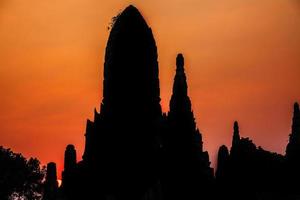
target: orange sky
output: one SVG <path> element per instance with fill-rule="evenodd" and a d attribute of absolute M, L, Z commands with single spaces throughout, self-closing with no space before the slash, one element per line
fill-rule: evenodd
<path fill-rule="evenodd" d="M 37 156 L 44 164 L 50 161 L 57 162 L 59 170 L 63 167 L 63 157 L 65 146 L 70 143 L 75 144 L 79 160 L 83 151 L 86 118 L 92 118 L 94 106 L 99 108 L 102 92 L 104 50 L 109 33 L 108 28 L 112 17 L 131 3 L 139 8 L 152 28 L 157 43 L 159 56 L 161 96 L 163 109 L 167 112 L 174 73 L 176 53 L 181 52 L 185 55 L 190 95 L 198 126 L 203 134 L 205 148 L 210 152 L 212 162 L 214 163 L 217 149 L 220 144 L 230 144 L 231 140 L 233 120 L 239 120 L 241 135 L 251 137 L 256 144 L 273 151 L 284 152 L 290 130 L 293 101 L 300 101 L 300 0 L 292 0 L 149 0 L 140 1 L 112 0 L 0 0 L 0 140 L 0 144 L 22 153 L 26 156 Z"/>

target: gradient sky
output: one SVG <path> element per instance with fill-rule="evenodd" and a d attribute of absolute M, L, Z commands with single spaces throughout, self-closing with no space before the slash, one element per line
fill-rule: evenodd
<path fill-rule="evenodd" d="M 152 29 L 157 43 L 159 58 L 161 95 L 163 111 L 167 111 L 175 69 L 176 54 L 182 52 L 185 56 L 190 96 L 198 127 L 203 135 L 205 149 L 209 151 L 212 163 L 215 163 L 218 146 L 225 144 L 229 145 L 231 141 L 233 121 L 238 119 L 242 136 L 251 138 L 257 145 L 269 150 L 284 153 L 290 131 L 293 103 L 300 100 L 300 0 L 146 0 L 142 1 L 110 0 L 0 0 L 0 144 L 24 155 L 37 157 L 45 164 L 50 161 L 56 161 L 60 172 L 63 166 L 63 156 L 66 145 L 70 143 L 75 144 L 80 159 L 83 152 L 85 127 L 87 118 L 93 119 L 93 108 L 98 108 L 102 97 L 102 90 L 104 51 L 109 32 L 108 28 L 112 17 L 130 4 L 134 4 L 142 13 Z"/>

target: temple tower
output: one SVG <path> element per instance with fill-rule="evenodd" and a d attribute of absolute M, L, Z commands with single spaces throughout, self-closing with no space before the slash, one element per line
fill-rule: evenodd
<path fill-rule="evenodd" d="M 105 56 L 103 90 L 103 99 L 100 108 L 100 114 L 95 110 L 94 121 L 88 120 L 86 130 L 86 142 L 84 155 L 82 164 L 87 171 L 85 176 L 90 178 L 90 173 L 94 173 L 93 176 L 96 179 L 101 179 L 99 185 L 103 184 L 104 192 L 116 198 L 124 199 L 128 198 L 135 199 L 134 195 L 138 196 L 142 195 L 152 187 L 158 181 L 158 155 L 160 147 L 159 133 L 162 116 L 160 101 L 158 71 L 157 50 L 154 38 L 151 29 L 146 22 L 138 10 L 133 6 L 128 6 L 124 11 L 114 18 L 112 28 L 108 39 Z"/>
<path fill-rule="evenodd" d="M 210 166 L 208 153 L 203 151 L 203 147 L 202 136 L 196 126 L 193 112 L 191 108 L 191 102 L 188 93 L 188 89 L 184 67 L 184 58 L 182 54 L 178 54 L 176 60 L 176 72 L 173 87 L 173 91 L 170 102 L 170 110 L 167 117 L 167 124 L 168 130 L 163 135 L 163 161 L 164 165 L 163 178 L 163 184 L 165 199 L 206 199 L 208 196 L 213 178 L 213 172 Z M 177 174 L 169 173 L 175 170 Z"/>

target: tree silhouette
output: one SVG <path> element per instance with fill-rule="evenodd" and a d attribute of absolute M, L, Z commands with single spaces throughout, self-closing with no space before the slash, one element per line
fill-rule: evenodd
<path fill-rule="evenodd" d="M 1 200 L 21 198 L 30 200 L 35 199 L 41 199 L 42 189 L 42 181 L 44 177 L 45 172 L 44 168 L 40 168 L 40 162 L 35 158 L 29 158 L 28 160 L 20 154 L 14 153 L 10 149 L 6 149 L 0 146 L 0 198 Z"/>

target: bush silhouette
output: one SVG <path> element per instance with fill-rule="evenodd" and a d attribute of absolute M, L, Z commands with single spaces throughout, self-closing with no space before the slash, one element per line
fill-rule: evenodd
<path fill-rule="evenodd" d="M 44 177 L 44 173 L 45 169 L 40 167 L 40 162 L 35 158 L 31 158 L 27 159 L 20 154 L 15 153 L 8 149 L 4 148 L 0 146 L 0 200 L 13 199 L 30 199 L 28 200 L 36 199 L 40 199 L 42 191 L 42 181 Z"/>

